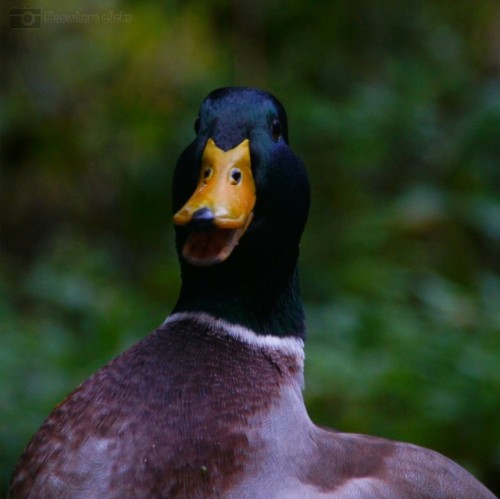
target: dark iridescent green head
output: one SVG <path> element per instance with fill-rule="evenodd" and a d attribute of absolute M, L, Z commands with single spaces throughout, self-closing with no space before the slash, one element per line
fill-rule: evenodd
<path fill-rule="evenodd" d="M 270 139 L 277 143 L 279 138 L 288 143 L 288 128 L 286 112 L 282 105 L 275 97 L 268 93 L 257 89 L 237 87 L 227 87 L 215 90 L 209 94 L 202 104 L 195 126 L 198 134 L 212 137 L 220 147 L 227 150 L 232 148 L 246 138 L 255 139 L 256 134 L 262 133 L 264 142 Z"/>
<path fill-rule="evenodd" d="M 176 168 L 173 184 L 173 202 L 177 249 L 180 256 L 182 279 L 181 295 L 175 311 L 204 311 L 251 328 L 260 333 L 282 335 L 303 335 L 303 316 L 298 289 L 296 270 L 300 239 L 307 217 L 310 197 L 308 178 L 303 164 L 288 146 L 288 128 L 285 110 L 276 98 L 264 91 L 249 88 L 229 87 L 213 91 L 203 102 L 195 123 L 196 139 L 183 151 Z"/>

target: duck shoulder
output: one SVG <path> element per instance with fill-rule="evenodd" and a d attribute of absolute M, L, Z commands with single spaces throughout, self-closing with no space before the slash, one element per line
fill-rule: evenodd
<path fill-rule="evenodd" d="M 309 465 L 301 476 L 303 482 L 312 486 L 317 497 L 348 498 L 382 498 L 393 499 L 397 498 L 460 499 L 474 498 L 494 499 L 494 495 L 464 469 L 446 457 L 434 451 L 418 446 L 364 435 L 343 433 L 316 427 L 311 437 L 316 449 Z"/>

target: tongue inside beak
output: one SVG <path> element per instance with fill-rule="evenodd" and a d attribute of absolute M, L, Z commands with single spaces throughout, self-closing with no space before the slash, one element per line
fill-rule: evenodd
<path fill-rule="evenodd" d="M 247 226 L 236 229 L 225 229 L 217 228 L 206 230 L 193 230 L 188 236 L 183 248 L 182 255 L 190 264 L 197 266 L 208 266 L 219 263 L 227 259 L 237 245 Z M 253 217 L 249 216 L 248 225 Z"/>
<path fill-rule="evenodd" d="M 247 138 L 233 149 L 226 151 L 218 148 L 213 140 L 209 138 L 203 154 L 199 181 L 194 193 L 184 206 L 174 216 L 174 224 L 184 226 L 190 231 L 182 250 L 182 256 L 189 263 L 196 266 L 210 266 L 224 261 L 230 256 L 252 221 L 255 202 L 255 187 L 250 162 L 249 142 Z M 203 213 L 203 220 L 197 215 Z"/>

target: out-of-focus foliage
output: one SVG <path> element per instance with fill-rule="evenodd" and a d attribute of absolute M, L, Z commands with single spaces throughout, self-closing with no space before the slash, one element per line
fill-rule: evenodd
<path fill-rule="evenodd" d="M 259 1 L 227 0 L 167 2 L 72 1 L 57 9 L 44 0 L 30 6 L 41 9 L 41 28 L 10 29 L 9 8 L 19 6 L 2 3 L 2 88 L 0 126 L 2 140 L 0 302 L 0 490 L 4 490 L 16 459 L 52 407 L 90 373 L 159 324 L 174 304 L 179 284 L 170 218 L 170 179 L 177 156 L 193 137 L 192 126 L 201 99 L 213 88 L 228 85 L 258 85 L 278 95 L 289 112 L 292 146 L 309 167 L 314 201 L 302 247 L 301 278 L 309 325 L 305 396 L 314 421 L 348 431 L 375 434 L 435 448 L 466 466 L 498 494 L 500 490 L 500 66 L 500 4 L 497 0 L 389 1 Z M 53 11 L 64 15 L 121 13 L 120 21 L 53 22 Z"/>

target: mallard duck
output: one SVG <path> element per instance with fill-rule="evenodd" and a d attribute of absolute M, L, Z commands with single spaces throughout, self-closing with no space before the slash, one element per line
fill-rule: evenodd
<path fill-rule="evenodd" d="M 373 437 L 322 429 L 311 423 L 302 398 L 305 325 L 297 274 L 300 237 L 308 214 L 310 191 L 305 167 L 289 146 L 286 113 L 279 101 L 266 92 L 248 88 L 225 88 L 212 91 L 203 102 L 195 125 L 196 137 L 180 156 L 173 180 L 173 212 L 182 283 L 179 299 L 171 315 L 158 329 L 92 375 L 54 409 L 22 454 L 11 481 L 10 498 L 60 498 L 302 498 L 491 498 L 495 497 L 464 469 L 436 452 L 412 445 Z"/>

